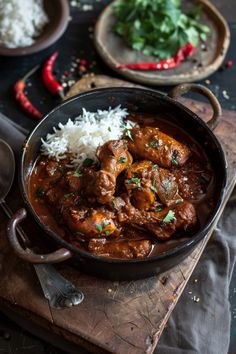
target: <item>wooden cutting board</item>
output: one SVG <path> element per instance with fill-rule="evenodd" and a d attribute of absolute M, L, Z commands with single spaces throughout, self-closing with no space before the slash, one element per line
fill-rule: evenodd
<path fill-rule="evenodd" d="M 4 214 L 0 213 L 0 303 L 4 309 L 26 320 L 28 324 L 34 323 L 45 329 L 48 334 L 54 333 L 93 352 L 100 353 L 133 354 L 152 353 L 156 346 L 169 317 L 190 277 L 212 233 L 213 228 L 195 249 L 190 256 L 177 266 L 158 277 L 152 277 L 144 280 L 115 282 L 104 280 L 89 276 L 75 269 L 67 263 L 56 265 L 57 269 L 84 292 L 86 300 L 78 307 L 62 310 L 54 310 L 49 308 L 47 300 L 43 296 L 40 286 L 32 266 L 22 261 L 15 256 L 10 248 L 6 239 L 6 224 L 7 220 Z M 219 218 L 236 182 L 236 150 L 235 146 L 236 126 L 236 112 L 223 111 L 222 119 L 215 131 L 225 150 L 228 163 L 228 180 L 223 205 L 217 219 Z M 107 84 L 106 77 L 89 77 L 72 89 L 74 94 L 95 86 L 100 88 L 101 80 Z M 209 118 L 211 114 L 211 109 L 207 104 L 185 99 L 184 102 L 187 106 L 205 119 Z M 13 210 L 17 210 L 23 203 L 20 196 L 16 181 L 7 200 Z M 31 238 L 43 239 L 38 227 L 29 216 L 24 225 L 25 230 Z M 124 83 L 113 81 L 113 85 L 124 85 Z"/>

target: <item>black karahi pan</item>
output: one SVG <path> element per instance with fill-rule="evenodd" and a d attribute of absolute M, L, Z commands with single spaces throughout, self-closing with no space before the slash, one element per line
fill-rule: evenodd
<path fill-rule="evenodd" d="M 104 88 L 80 94 L 62 103 L 45 116 L 29 135 L 26 140 L 22 151 L 19 176 L 19 183 L 25 207 L 17 211 L 8 224 L 8 237 L 13 249 L 18 256 L 26 261 L 33 263 L 56 263 L 71 259 L 74 266 L 91 274 L 110 279 L 138 279 L 161 273 L 181 262 L 207 234 L 217 216 L 220 209 L 224 192 L 226 181 L 227 165 L 222 147 L 212 131 L 217 124 L 221 114 L 221 109 L 217 100 L 210 90 L 203 86 L 195 84 L 183 84 L 176 87 L 167 95 L 162 94 L 152 90 L 137 88 Z M 39 152 L 41 144 L 41 138 L 46 136 L 60 122 L 64 125 L 69 118 L 73 119 L 81 113 L 83 108 L 89 111 L 116 107 L 118 105 L 127 108 L 129 112 L 154 114 L 160 111 L 167 113 L 166 120 L 178 125 L 198 143 L 205 152 L 212 166 L 214 174 L 214 206 L 205 224 L 191 237 L 181 242 L 174 248 L 155 256 L 135 260 L 113 259 L 97 256 L 77 248 L 64 240 L 46 226 L 38 217 L 29 200 L 27 184 L 34 162 Z M 49 238 L 59 248 L 55 252 L 43 255 L 24 249 L 18 241 L 16 227 L 26 217 L 28 211 L 41 228 L 45 244 L 47 244 Z M 179 95 L 191 91 L 197 91 L 208 98 L 213 108 L 213 117 L 206 123 L 197 115 L 176 100 Z"/>

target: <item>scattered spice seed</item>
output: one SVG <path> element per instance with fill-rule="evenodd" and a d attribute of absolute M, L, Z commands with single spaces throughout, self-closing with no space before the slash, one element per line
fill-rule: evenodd
<path fill-rule="evenodd" d="M 87 66 L 88 65 L 88 61 L 85 59 L 80 59 L 80 64 L 84 66 Z"/>
<path fill-rule="evenodd" d="M 233 65 L 233 61 L 232 60 L 228 60 L 225 65 L 227 69 L 228 68 L 231 68 Z"/>
<path fill-rule="evenodd" d="M 193 301 L 198 303 L 200 300 L 200 298 L 195 296 L 195 294 L 192 299 L 193 299 Z"/>
<path fill-rule="evenodd" d="M 223 97 L 228 100 L 230 99 L 230 97 L 225 89 L 224 91 L 223 89 L 222 93 Z"/>

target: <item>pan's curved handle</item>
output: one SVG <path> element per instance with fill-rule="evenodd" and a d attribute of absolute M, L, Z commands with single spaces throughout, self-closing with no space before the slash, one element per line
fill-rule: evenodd
<path fill-rule="evenodd" d="M 214 130 L 217 125 L 219 121 L 219 119 L 222 113 L 222 110 L 219 102 L 215 95 L 213 94 L 211 90 L 204 86 L 199 84 L 189 83 L 183 83 L 173 88 L 168 94 L 168 96 L 174 99 L 175 99 L 190 91 L 199 93 L 206 97 L 209 100 L 213 110 L 213 115 L 211 119 L 207 122 L 207 124 L 210 128 L 210 129 Z"/>
<path fill-rule="evenodd" d="M 27 214 L 26 210 L 23 208 L 21 208 L 11 217 L 8 223 L 7 228 L 7 233 L 9 241 L 14 251 L 18 257 L 28 262 L 37 264 L 48 263 L 58 263 L 66 260 L 73 257 L 73 255 L 71 251 L 67 249 L 63 248 L 51 253 L 43 255 L 34 253 L 32 250 L 27 249 L 23 249 L 18 240 L 17 235 L 17 231 L 16 233 L 17 226 L 22 220 L 26 218 Z"/>

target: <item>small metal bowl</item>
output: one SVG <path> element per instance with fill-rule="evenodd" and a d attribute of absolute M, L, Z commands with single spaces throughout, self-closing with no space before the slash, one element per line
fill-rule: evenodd
<path fill-rule="evenodd" d="M 47 48 L 58 40 L 62 36 L 66 29 L 68 24 L 69 18 L 69 4 L 67 0 L 52 0 L 48 1 L 44 0 L 44 5 L 45 11 L 49 18 L 49 22 L 44 28 L 42 33 L 35 41 L 32 45 L 24 47 L 10 48 L 5 47 L 0 45 L 0 55 L 5 56 L 21 56 L 35 53 Z"/>

